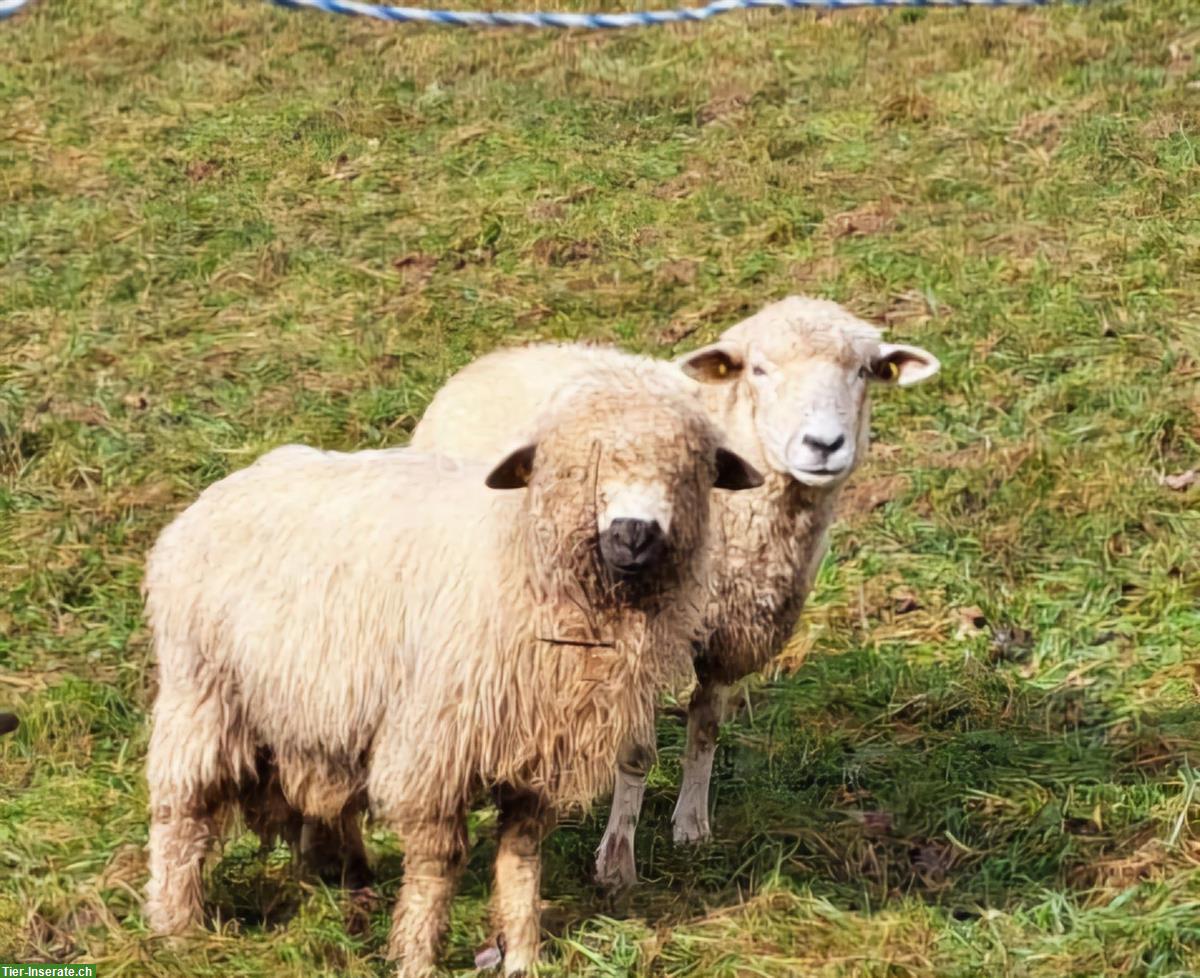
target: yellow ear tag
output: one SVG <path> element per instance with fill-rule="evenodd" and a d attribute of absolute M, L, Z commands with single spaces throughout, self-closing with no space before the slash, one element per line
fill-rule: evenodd
<path fill-rule="evenodd" d="M 727 366 L 724 362 L 720 362 L 717 366 L 717 372 L 719 376 L 724 376 L 727 374 L 728 370 Z"/>
<path fill-rule="evenodd" d="M 895 363 L 891 361 L 887 361 L 887 380 L 895 380 L 899 375 L 899 369 Z"/>

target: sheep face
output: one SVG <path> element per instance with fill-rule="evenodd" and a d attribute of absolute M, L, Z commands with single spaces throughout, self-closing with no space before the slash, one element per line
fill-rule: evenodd
<path fill-rule="evenodd" d="M 712 450 L 685 454 L 685 464 L 672 466 L 669 474 L 647 471 L 645 451 L 653 452 L 666 446 L 654 444 L 654 432 L 648 437 L 614 446 L 610 465 L 602 475 L 597 469 L 597 528 L 600 554 L 609 569 L 619 576 L 633 576 L 653 569 L 667 551 L 675 514 L 691 497 L 690 486 L 708 486 L 736 490 L 761 485 L 762 478 L 742 459 L 719 445 Z M 637 476 L 624 475 L 634 469 L 640 470 Z"/>
<path fill-rule="evenodd" d="M 940 368 L 936 358 L 920 348 L 881 342 L 879 332 L 833 303 L 793 296 L 774 304 L 727 331 L 720 341 L 684 357 L 679 364 L 686 374 L 702 382 L 729 386 L 728 412 L 750 411 L 752 425 L 768 467 L 809 487 L 831 487 L 841 484 L 851 473 L 867 449 L 869 433 L 868 385 L 873 381 L 908 386 L 933 376 Z"/>
<path fill-rule="evenodd" d="M 609 385 L 605 390 L 572 396 L 566 408 L 559 407 L 537 441 L 513 452 L 491 472 L 487 484 L 494 488 L 529 487 L 529 508 L 542 551 L 566 557 L 571 565 L 599 561 L 607 578 L 623 581 L 653 577 L 660 566 L 686 563 L 702 543 L 710 489 L 742 490 L 761 485 L 762 477 L 750 464 L 720 445 L 715 431 L 692 398 L 632 388 L 614 393 Z"/>

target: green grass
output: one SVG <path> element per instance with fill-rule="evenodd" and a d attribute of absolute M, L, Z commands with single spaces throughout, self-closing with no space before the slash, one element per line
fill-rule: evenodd
<path fill-rule="evenodd" d="M 630 897 L 610 902 L 587 881 L 598 817 L 563 826 L 547 846 L 547 973 L 567 976 L 1200 976 L 1200 708 L 1200 486 L 1174 492 L 1158 479 L 1200 465 L 1200 7 L 1190 0 L 1108 2 L 1049 11 L 732 16 L 702 27 L 595 36 L 406 29 L 216 0 L 46 0 L 0 28 L 0 708 L 17 708 L 25 726 L 0 742 L 0 959 L 99 960 L 104 975 L 382 975 L 386 905 L 364 914 L 340 893 L 295 880 L 283 852 L 259 854 L 251 836 L 229 841 L 209 887 L 220 929 L 173 948 L 148 937 L 138 898 L 144 882 L 146 709 L 154 686 L 138 591 L 142 560 L 157 531 L 204 486 L 285 440 L 345 449 L 402 443 L 438 383 L 497 343 L 553 337 L 600 339 L 664 356 L 702 342 L 767 301 L 795 291 L 834 297 L 944 359 L 938 383 L 878 398 L 873 459 L 860 475 L 786 669 L 747 690 L 748 709 L 724 731 L 716 782 L 715 844 L 697 853 L 674 850 L 668 829 L 682 730 L 666 717 L 637 852 L 645 881 Z M 456 913 L 448 961 L 463 970 L 484 934 L 491 840 L 485 812 Z M 375 833 L 384 897 L 394 895 L 402 863 L 395 839 Z"/>

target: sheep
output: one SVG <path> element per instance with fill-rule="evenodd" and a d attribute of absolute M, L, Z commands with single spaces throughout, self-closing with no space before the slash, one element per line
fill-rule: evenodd
<path fill-rule="evenodd" d="M 729 685 L 767 665 L 792 635 L 822 556 L 840 490 L 867 450 L 869 431 L 868 379 L 909 387 L 937 373 L 939 360 L 921 348 L 882 342 L 880 332 L 836 303 L 790 295 L 725 331 L 718 341 L 677 359 L 677 367 L 701 383 L 706 408 L 733 448 L 768 475 L 764 492 L 717 497 L 714 508 L 713 568 L 707 633 L 695 656 L 697 685 L 689 704 L 681 787 L 672 818 L 676 843 L 697 843 L 709 839 L 708 792 L 719 724 Z M 506 439 L 508 425 L 522 425 L 559 386 L 570 386 L 597 369 L 613 369 L 616 362 L 641 359 L 610 349 L 544 345 L 502 350 L 479 359 L 450 379 L 430 404 L 412 436 L 412 446 L 475 458 Z M 611 886 L 627 886 L 636 880 L 632 841 L 643 798 L 645 773 L 655 754 L 649 744 L 622 747 L 609 821 L 597 853 L 597 878 Z"/>
<path fill-rule="evenodd" d="M 201 920 L 202 864 L 219 816 L 235 806 L 281 805 L 264 822 L 296 816 L 361 849 L 354 819 L 364 808 L 399 834 L 405 844 L 405 874 L 388 946 L 401 978 L 428 974 L 435 966 L 457 875 L 465 862 L 467 808 L 489 790 L 500 811 L 493 909 L 507 975 L 521 973 L 537 960 L 540 843 L 558 813 L 584 806 L 611 787 L 617 746 L 650 738 L 659 691 L 690 671 L 690 646 L 702 626 L 710 488 L 749 490 L 763 477 L 723 444 L 696 399 L 696 385 L 669 369 L 621 365 L 552 399 L 532 438 L 491 467 L 402 448 L 342 453 L 285 445 L 210 487 L 162 532 L 147 560 L 144 591 L 160 675 L 147 766 L 151 813 L 146 914 L 155 933 L 178 934 Z"/>

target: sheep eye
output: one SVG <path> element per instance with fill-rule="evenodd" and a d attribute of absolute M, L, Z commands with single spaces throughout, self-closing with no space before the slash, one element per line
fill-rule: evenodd
<path fill-rule="evenodd" d="M 899 376 L 899 368 L 895 363 L 889 360 L 884 360 L 875 365 L 875 376 L 884 381 L 893 381 Z"/>
<path fill-rule="evenodd" d="M 766 372 L 764 368 L 759 365 L 754 366 L 752 371 L 754 375 L 759 376 L 765 376 Z"/>
<path fill-rule="evenodd" d="M 869 374 L 869 369 L 865 366 L 861 366 L 858 371 L 858 377 L 865 379 Z"/>

